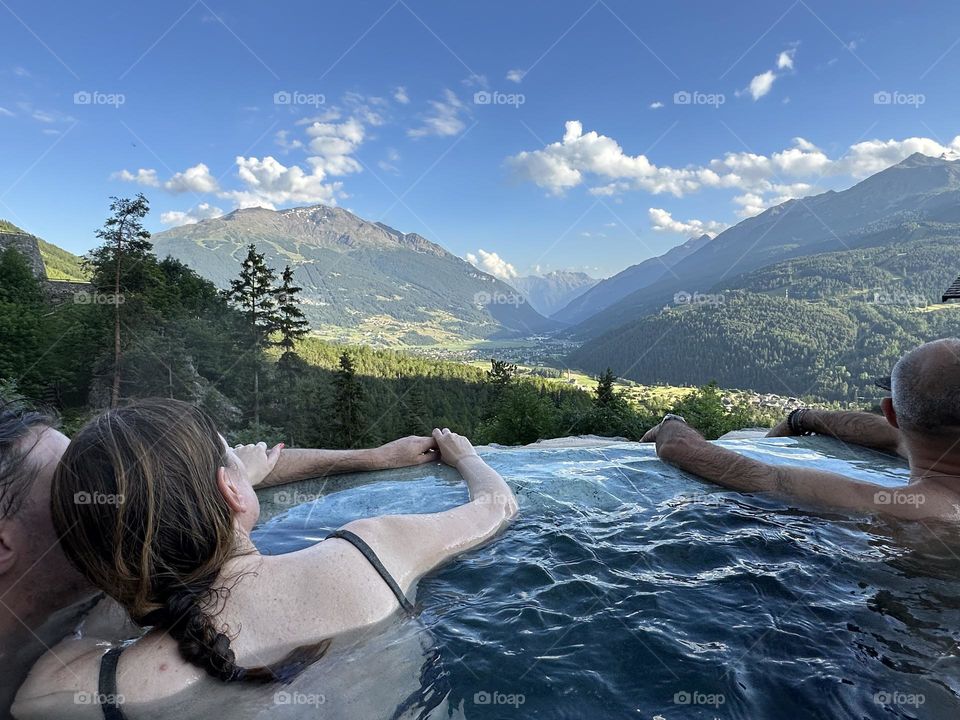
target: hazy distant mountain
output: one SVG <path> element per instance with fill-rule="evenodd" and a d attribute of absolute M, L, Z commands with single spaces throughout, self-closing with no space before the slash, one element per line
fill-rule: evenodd
<path fill-rule="evenodd" d="M 728 229 L 675 265 L 651 285 L 630 294 L 573 328 L 574 336 L 590 338 L 636 320 L 669 304 L 677 292 L 704 292 L 724 281 L 731 281 L 739 275 L 787 259 L 854 247 L 867 243 L 890 242 L 882 231 L 914 222 L 947 223 L 960 222 L 960 162 L 925 156 L 917 152 L 896 165 L 886 169 L 841 192 L 829 191 L 815 196 L 788 201 Z"/>
<path fill-rule="evenodd" d="M 558 271 L 553 271 L 540 276 L 530 276 L 515 278 L 507 282 L 522 293 L 533 307 L 542 315 L 549 316 L 596 285 L 599 281 L 582 272 Z"/>
<path fill-rule="evenodd" d="M 529 303 L 517 300 L 517 292 L 498 279 L 479 270 L 443 248 L 414 233 L 405 234 L 380 223 L 368 222 L 341 208 L 320 205 L 276 211 L 259 208 L 238 210 L 222 217 L 171 229 L 154 235 L 152 239 L 157 256 L 173 255 L 223 289 L 236 274 L 248 245 L 253 244 L 279 272 L 287 264 L 294 268 L 296 282 L 303 287 L 302 307 L 311 323 L 367 329 L 391 323 L 409 324 L 411 333 L 434 336 L 484 337 L 508 334 L 532 334 L 551 330 L 558 325 L 539 314 Z"/>
<path fill-rule="evenodd" d="M 698 250 L 711 240 L 711 235 L 704 234 L 697 238 L 692 238 L 661 255 L 631 266 L 611 277 L 600 282 L 586 292 L 571 300 L 568 304 L 551 314 L 553 319 L 570 324 L 580 323 L 634 292 L 648 286 L 665 275 L 672 266 Z"/>

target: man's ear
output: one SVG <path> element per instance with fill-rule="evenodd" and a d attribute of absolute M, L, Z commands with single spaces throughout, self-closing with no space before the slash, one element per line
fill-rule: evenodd
<path fill-rule="evenodd" d="M 237 514 L 240 514 L 246 511 L 246 501 L 240 490 L 236 475 L 236 471 L 226 467 L 220 467 L 217 472 L 217 484 L 220 492 L 233 512 Z"/>
<path fill-rule="evenodd" d="M 18 554 L 16 547 L 16 525 L 10 520 L 0 520 L 0 576 L 6 574 L 16 565 Z"/>
<path fill-rule="evenodd" d="M 895 428 L 899 428 L 895 410 L 893 405 L 892 398 L 886 397 L 881 400 L 880 406 L 883 413 L 889 424 Z"/>

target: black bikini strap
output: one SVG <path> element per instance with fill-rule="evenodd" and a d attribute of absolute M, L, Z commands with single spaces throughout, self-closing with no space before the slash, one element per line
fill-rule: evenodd
<path fill-rule="evenodd" d="M 326 537 L 346 540 L 362 553 L 382 578 L 397 598 L 403 610 L 412 615 L 415 614 L 415 607 L 407 598 L 398 584 L 369 545 L 361 538 L 352 532 L 340 529 L 331 533 Z"/>
<path fill-rule="evenodd" d="M 120 700 L 117 690 L 117 669 L 121 653 L 125 648 L 120 645 L 109 650 L 101 659 L 99 675 L 99 699 L 105 720 L 124 720 L 125 716 L 120 706 Z"/>

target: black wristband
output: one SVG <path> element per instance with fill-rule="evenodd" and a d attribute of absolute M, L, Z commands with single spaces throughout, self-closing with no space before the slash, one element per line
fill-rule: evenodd
<path fill-rule="evenodd" d="M 808 408 L 797 408 L 790 412 L 787 418 L 787 424 L 791 431 L 796 435 L 809 435 L 813 434 L 812 432 L 803 428 L 802 421 L 808 410 Z"/>

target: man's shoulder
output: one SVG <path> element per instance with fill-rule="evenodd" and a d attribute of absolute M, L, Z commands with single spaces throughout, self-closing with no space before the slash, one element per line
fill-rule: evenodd
<path fill-rule="evenodd" d="M 18 692 L 12 710 L 14 716 L 20 720 L 32 718 L 74 717 L 78 718 L 97 717 L 89 711 L 91 707 L 99 713 L 99 704 L 95 702 L 98 685 L 100 659 L 109 647 L 92 638 L 71 638 L 63 641 L 50 650 L 36 662 Z"/>

